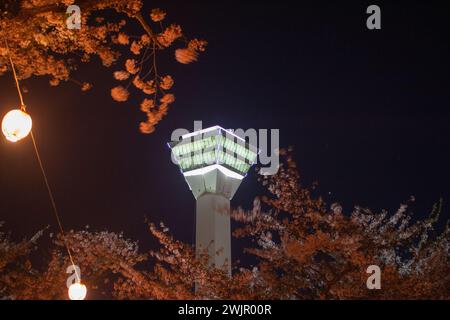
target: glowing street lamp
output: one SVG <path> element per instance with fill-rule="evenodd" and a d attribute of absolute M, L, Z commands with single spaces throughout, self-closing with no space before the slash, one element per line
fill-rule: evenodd
<path fill-rule="evenodd" d="M 32 120 L 29 114 L 19 109 L 13 109 L 7 113 L 4 117 L 2 121 L 2 131 L 6 138 L 8 140 L 12 142 L 16 142 L 26 137 L 30 133 L 32 126 Z"/>
<path fill-rule="evenodd" d="M 79 282 L 75 282 L 69 287 L 68 292 L 68 293 L 70 300 L 84 300 L 85 298 L 87 293 L 87 289 L 85 285 L 84 285 Z"/>
<path fill-rule="evenodd" d="M 231 247 L 230 224 L 230 201 L 237 190 L 242 180 L 256 160 L 258 152 L 257 148 L 245 142 L 245 140 L 229 131 L 217 126 L 205 129 L 184 135 L 178 140 L 169 143 L 173 156 L 192 192 L 196 200 L 196 247 L 197 255 L 207 249 L 209 257 L 209 263 L 224 269 L 231 275 Z"/>

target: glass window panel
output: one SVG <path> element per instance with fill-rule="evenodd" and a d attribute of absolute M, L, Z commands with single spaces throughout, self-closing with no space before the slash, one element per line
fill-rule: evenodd
<path fill-rule="evenodd" d="M 234 142 L 234 140 L 222 135 L 219 130 L 213 134 L 206 137 L 200 140 L 195 139 L 194 141 L 184 141 L 176 146 L 172 149 L 174 154 L 179 160 L 179 164 L 182 170 L 186 171 L 210 165 L 216 163 L 223 164 L 232 170 L 240 173 L 245 174 L 251 166 L 243 161 L 246 159 L 253 163 L 257 157 L 256 153 L 252 151 L 241 143 Z M 190 153 L 194 153 L 193 157 Z"/>

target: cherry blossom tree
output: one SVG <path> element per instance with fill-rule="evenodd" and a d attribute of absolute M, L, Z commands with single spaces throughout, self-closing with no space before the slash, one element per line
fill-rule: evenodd
<path fill-rule="evenodd" d="M 173 77 L 160 72 L 157 63 L 157 56 L 161 54 L 173 54 L 177 61 L 186 64 L 197 60 L 200 52 L 204 51 L 207 43 L 203 40 L 194 39 L 190 40 L 185 37 L 180 25 L 172 23 L 166 25 L 166 12 L 157 8 L 143 13 L 143 0 L 55 0 L 8 0 L 0 2 L 0 75 L 10 70 L 9 59 L 10 54 L 15 64 L 20 79 L 25 79 L 35 76 L 47 76 L 51 86 L 58 86 L 63 82 L 70 81 L 79 85 L 82 91 L 87 91 L 92 87 L 92 83 L 76 78 L 77 66 L 81 63 L 89 63 L 94 57 L 99 58 L 103 66 L 115 69 L 112 74 L 116 80 L 124 83 L 111 88 L 111 95 L 114 100 L 120 102 L 128 101 L 132 86 L 141 99 L 140 110 L 146 114 L 146 120 L 139 125 L 142 133 L 152 133 L 156 125 L 167 113 L 169 107 L 175 100 L 174 94 L 170 92 L 174 83 Z M 69 17 L 65 10 L 74 3 L 81 8 L 81 29 L 69 29 L 66 21 Z M 137 35 L 128 34 L 127 24 L 140 26 L 141 33 Z M 179 48 L 172 51 L 175 46 Z"/>
<path fill-rule="evenodd" d="M 71 248 L 77 264 L 81 268 L 83 281 L 89 288 L 110 298 L 125 299 L 450 299 L 450 285 L 448 244 L 449 236 L 448 222 L 442 232 L 436 232 L 435 226 L 442 208 L 442 201 L 434 206 L 428 218 L 415 221 L 408 209 L 414 198 L 403 204 L 392 215 L 385 211 L 375 213 L 368 209 L 358 207 L 346 214 L 338 203 L 327 205 L 313 188 L 303 187 L 291 152 L 280 151 L 284 160 L 276 176 L 260 176 L 261 183 L 267 188 L 267 194 L 255 198 L 252 210 L 234 209 L 231 216 L 241 225 L 234 232 L 234 237 L 250 239 L 254 245 L 244 250 L 258 259 L 258 263 L 253 266 L 234 264 L 232 278 L 220 269 L 209 267 L 207 253 L 196 255 L 194 247 L 175 239 L 164 224 L 156 225 L 149 223 L 149 233 L 159 241 L 159 249 L 146 253 L 140 253 L 137 242 L 113 232 L 71 231 L 64 238 Z M 0 232 L 0 296 L 7 299 L 67 299 L 66 269 L 71 263 L 65 251 L 63 237 L 58 234 L 54 239 L 46 266 L 40 270 L 31 263 L 30 255 L 44 231 L 40 231 L 35 237 L 18 243 L 12 242 L 7 234 Z M 367 269 L 370 265 L 378 265 L 381 271 L 381 290 L 369 290 L 365 284 L 368 278 Z"/>
<path fill-rule="evenodd" d="M 282 151 L 285 160 L 277 174 L 273 176 L 262 176 L 261 180 L 271 195 L 256 199 L 253 210 L 249 213 L 239 209 L 233 214 L 236 219 L 244 223 L 243 227 L 235 231 L 236 237 L 250 237 L 257 243 L 257 247 L 246 249 L 250 253 L 255 255 L 261 260 L 258 267 L 259 281 L 264 284 L 265 298 L 300 299 L 391 299 L 450 298 L 449 277 L 448 246 L 449 235 L 448 220 L 444 231 L 439 234 L 433 229 L 442 208 L 442 200 L 434 206 L 429 218 L 414 222 L 408 208 L 413 199 L 404 204 L 392 215 L 387 212 L 375 213 L 368 209 L 357 207 L 351 213 L 345 214 L 340 205 L 336 203 L 328 207 L 321 197 L 313 197 L 314 190 L 303 187 L 300 182 L 300 175 L 290 152 Z M 378 265 L 382 271 L 382 290 L 368 290 L 366 286 L 367 267 L 371 265 Z"/>

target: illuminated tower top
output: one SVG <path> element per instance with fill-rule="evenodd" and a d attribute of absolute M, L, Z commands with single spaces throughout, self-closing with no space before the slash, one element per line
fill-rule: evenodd
<path fill-rule="evenodd" d="M 215 126 L 181 136 L 181 140 L 169 143 L 175 160 L 179 166 L 196 199 L 205 193 L 216 193 L 224 195 L 229 201 L 233 197 L 242 180 L 245 176 L 250 168 L 255 163 L 257 156 L 257 148 L 246 143 L 244 139 L 227 130 L 219 126 Z"/>

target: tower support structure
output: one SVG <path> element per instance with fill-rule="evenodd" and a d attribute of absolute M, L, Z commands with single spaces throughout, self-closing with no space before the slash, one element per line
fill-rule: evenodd
<path fill-rule="evenodd" d="M 255 163 L 258 152 L 256 148 L 246 143 L 244 139 L 221 127 L 215 126 L 182 136 L 179 141 L 170 142 L 173 158 L 179 167 L 196 200 L 196 254 L 208 253 L 208 263 L 218 268 L 223 268 L 230 276 L 232 263 L 231 248 L 230 202 L 251 166 Z"/>

